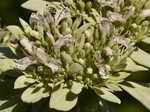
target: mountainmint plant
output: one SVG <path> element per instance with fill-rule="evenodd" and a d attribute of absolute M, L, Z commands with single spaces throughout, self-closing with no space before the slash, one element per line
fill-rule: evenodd
<path fill-rule="evenodd" d="M 0 60 L 0 73 L 2 74 L 9 70 L 15 70 L 23 75 L 17 77 L 14 84 L 14 89 L 20 89 L 21 93 L 21 100 L 25 103 L 33 104 L 45 99 L 49 99 L 49 109 L 52 109 L 60 111 L 66 111 L 75 110 L 80 112 L 78 101 L 81 97 L 80 96 L 85 90 L 94 92 L 97 96 L 95 100 L 99 105 L 100 108 L 95 109 L 91 112 L 97 112 L 99 109 L 104 112 L 107 112 L 106 101 L 120 104 L 121 102 L 119 98 L 115 94 L 115 92 L 125 90 L 150 110 L 150 90 L 149 86 L 145 86 L 131 81 L 127 81 L 126 78 L 130 76 L 132 72 L 143 71 L 148 71 L 150 67 L 150 55 L 146 52 L 138 47 L 139 42 L 150 44 L 150 37 L 149 39 L 150 31 L 150 2 L 147 0 L 67 0 L 55 1 L 29 0 L 21 6 L 37 12 L 32 13 L 29 22 L 29 24 L 20 18 L 21 27 L 11 25 L 6 28 L 17 38 L 7 44 L 14 54 L 15 54 L 16 58 L 10 59 L 4 58 Z"/>

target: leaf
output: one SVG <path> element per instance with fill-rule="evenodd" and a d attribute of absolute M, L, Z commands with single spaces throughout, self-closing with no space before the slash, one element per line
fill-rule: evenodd
<path fill-rule="evenodd" d="M 146 67 L 150 68 L 150 55 L 141 49 L 138 48 L 136 52 L 135 50 L 131 55 L 130 57 L 137 63 Z"/>
<path fill-rule="evenodd" d="M 101 98 L 110 102 L 116 103 L 120 104 L 121 102 L 119 98 L 110 92 L 108 91 L 104 88 L 100 88 L 94 87 L 94 89 L 97 95 L 101 97 Z"/>
<path fill-rule="evenodd" d="M 143 104 L 149 111 L 150 109 L 150 88 L 139 84 L 137 83 L 128 81 L 127 84 L 120 84 L 121 87 L 133 97 Z"/>
<path fill-rule="evenodd" d="M 77 38 L 81 37 L 82 33 L 86 31 L 85 30 L 89 28 L 91 25 L 91 23 L 88 23 L 83 25 L 75 31 L 75 35 Z"/>
<path fill-rule="evenodd" d="M 51 95 L 50 102 L 49 107 L 50 105 L 50 109 L 51 108 L 62 111 L 68 111 L 72 109 L 76 104 L 78 99 L 78 97 L 74 95 L 69 93 L 69 89 L 60 87 L 58 90 L 54 90 Z"/>
<path fill-rule="evenodd" d="M 77 17 L 72 26 L 72 29 L 73 31 L 77 29 L 80 25 L 82 21 L 82 17 L 80 16 L 78 17 Z"/>
<path fill-rule="evenodd" d="M 7 100 L 3 100 L 1 101 L 0 99 L 0 112 L 27 112 L 27 106 L 21 102 L 20 102 L 19 98 L 13 97 L 15 98 L 11 98 Z"/>
<path fill-rule="evenodd" d="M 125 69 L 125 71 L 134 72 L 143 71 L 147 71 L 148 69 L 142 66 L 138 65 L 133 61 L 131 60 L 133 59 L 127 58 L 127 65 Z"/>
<path fill-rule="evenodd" d="M 119 73 L 115 75 L 115 74 L 110 76 L 109 80 L 114 81 L 122 81 L 129 76 L 130 76 L 130 73 L 124 72 L 119 72 Z"/>
<path fill-rule="evenodd" d="M 24 34 L 24 33 L 21 28 L 18 28 L 20 27 L 13 25 L 9 25 L 11 26 L 7 26 L 7 28 L 12 34 L 18 38 L 22 37 L 20 36 Z"/>
<path fill-rule="evenodd" d="M 99 21 L 102 17 L 101 18 L 101 14 L 99 14 L 99 12 L 97 10 L 93 9 L 91 9 L 91 13 L 96 21 L 96 22 L 100 22 Z"/>
<path fill-rule="evenodd" d="M 83 67 L 79 64 L 77 63 L 73 63 L 69 68 L 68 72 L 69 71 L 71 73 L 78 73 L 82 71 L 83 71 Z"/>
<path fill-rule="evenodd" d="M 112 92 L 121 91 L 123 90 L 118 86 L 120 85 L 117 84 L 110 83 L 106 84 L 106 87 L 110 89 Z"/>
<path fill-rule="evenodd" d="M 150 37 L 146 37 L 148 38 L 145 38 L 141 41 L 147 44 L 150 44 Z"/>
<path fill-rule="evenodd" d="M 18 89 L 26 87 L 30 84 L 34 83 L 35 81 L 36 80 L 32 79 L 30 75 L 23 75 L 19 77 L 18 77 L 15 82 L 14 85 L 14 89 Z"/>
<path fill-rule="evenodd" d="M 22 110 L 24 109 L 23 108 L 20 110 L 21 105 L 20 107 L 19 103 L 20 105 L 20 99 L 18 94 L 19 93 L 15 91 L 12 86 L 14 82 L 14 81 L 9 79 L 5 79 L 5 81 L 1 81 L 0 79 L 0 91 L 1 89 L 0 96 L 0 112 L 26 112 Z M 25 108 L 25 105 L 24 106 Z"/>
<path fill-rule="evenodd" d="M 82 91 L 83 85 L 81 83 L 73 81 L 72 83 L 71 92 L 77 95 Z"/>
<path fill-rule="evenodd" d="M 37 11 L 43 14 L 45 7 L 46 9 L 47 2 L 42 0 L 30 0 L 26 2 L 21 5 L 22 7 L 33 11 Z"/>
<path fill-rule="evenodd" d="M 14 60 L 12 59 L 0 59 L 0 74 L 7 71 L 12 70 L 15 68 L 16 68 L 16 64 Z"/>
<path fill-rule="evenodd" d="M 26 89 L 21 96 L 22 101 L 26 103 L 35 103 L 39 101 L 43 98 L 45 98 L 49 96 L 49 92 L 44 90 L 46 89 L 42 87 L 41 84 L 37 84 L 39 85 L 34 85 Z"/>
<path fill-rule="evenodd" d="M 13 112 L 13 111 L 15 108 L 17 104 L 13 104 L 12 102 L 4 101 L 0 101 L 0 105 L 3 105 L 1 106 L 0 107 L 0 112 Z"/>
<path fill-rule="evenodd" d="M 23 19 L 19 18 L 19 20 L 25 32 L 25 33 L 29 34 L 32 30 L 32 29 L 27 22 L 26 23 Z"/>

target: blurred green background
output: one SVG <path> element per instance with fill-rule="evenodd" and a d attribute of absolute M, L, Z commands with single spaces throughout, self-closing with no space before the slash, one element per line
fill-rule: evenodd
<path fill-rule="evenodd" d="M 27 0 L 0 0 L 0 23 L 4 26 L 6 26 L 12 24 L 19 24 L 18 20 L 19 18 L 20 17 L 28 21 L 29 17 L 31 12 L 20 7 L 21 4 Z M 119 105 L 110 103 L 111 107 L 112 106 L 111 110 L 114 112 L 148 112 L 140 103 L 135 100 L 125 92 L 121 93 L 119 93 L 119 97 L 120 97 L 122 101 L 122 105 Z M 150 74 L 150 72 L 147 72 L 143 73 L 139 72 L 132 75 L 128 80 L 132 80 L 140 82 L 150 82 L 149 76 Z M 144 49 L 145 48 L 148 48 L 144 46 L 146 45 L 139 45 L 139 46 Z M 150 48 L 146 50 L 149 51 L 150 51 Z"/>

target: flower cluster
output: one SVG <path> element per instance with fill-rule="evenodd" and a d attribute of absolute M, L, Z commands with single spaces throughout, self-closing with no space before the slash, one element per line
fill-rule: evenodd
<path fill-rule="evenodd" d="M 149 70 L 141 65 L 145 65 L 137 60 L 134 52 L 137 50 L 136 44 L 149 36 L 149 29 L 150 25 L 148 21 L 149 20 L 150 10 L 147 5 L 147 1 L 141 0 L 135 2 L 135 0 L 64 0 L 60 2 L 51 2 L 44 11 L 42 15 L 40 12 L 32 13 L 30 19 L 30 25 L 20 18 L 20 20 L 23 30 L 16 26 L 8 26 L 7 28 L 17 37 L 14 43 L 9 45 L 11 49 L 17 57 L 15 70 L 16 69 L 20 71 L 24 74 L 16 79 L 14 87 L 15 89 L 26 88 L 21 97 L 22 100 L 27 103 L 34 103 L 50 96 L 50 101 L 49 106 L 54 109 L 64 111 L 70 111 L 76 104 L 79 96 L 83 89 L 93 90 L 100 98 L 99 100 L 103 99 L 112 102 L 120 104 L 121 102 L 119 98 L 112 93 L 117 91 L 121 91 L 123 87 L 119 85 L 129 76 L 131 72 Z M 137 61 L 137 64 L 133 61 Z"/>

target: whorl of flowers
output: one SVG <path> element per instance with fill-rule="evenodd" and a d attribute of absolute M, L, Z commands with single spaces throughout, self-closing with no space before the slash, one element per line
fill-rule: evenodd
<path fill-rule="evenodd" d="M 119 98 L 112 93 L 117 91 L 121 91 L 123 86 L 119 85 L 129 76 L 131 72 L 149 70 L 141 65 L 145 65 L 140 63 L 136 57 L 137 43 L 149 36 L 149 29 L 150 25 L 148 21 L 149 20 L 150 10 L 146 5 L 147 1 L 141 0 L 135 3 L 135 0 L 64 0 L 60 2 L 51 3 L 45 10 L 43 14 L 37 13 L 32 13 L 29 26 L 24 20 L 20 19 L 23 30 L 16 26 L 8 26 L 8 29 L 17 37 L 14 43 L 9 45 L 12 50 L 17 56 L 15 69 L 22 71 L 23 75 L 16 79 L 14 87 L 15 89 L 26 88 L 21 97 L 22 101 L 28 103 L 34 103 L 39 101 L 43 98 L 46 98 L 50 96 L 50 100 L 49 107 L 58 110 L 65 111 L 69 111 L 76 105 L 79 95 L 82 91 L 84 89 L 92 90 L 100 97 L 99 100 L 103 99 L 112 102 L 120 104 L 121 102 Z M 135 64 L 135 60 L 140 65 Z"/>

